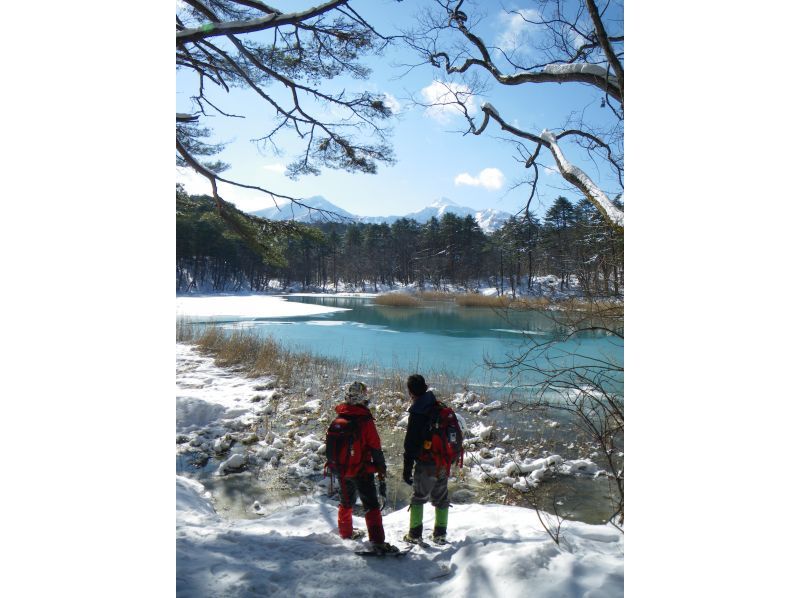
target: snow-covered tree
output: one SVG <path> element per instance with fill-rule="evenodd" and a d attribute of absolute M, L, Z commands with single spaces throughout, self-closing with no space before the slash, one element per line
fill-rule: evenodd
<path fill-rule="evenodd" d="M 426 63 L 443 70 L 449 79 L 441 83 L 445 91 L 434 104 L 448 104 L 459 109 L 467 120 L 468 132 L 478 136 L 493 129 L 490 122 L 513 137 L 525 167 L 533 169 L 531 199 L 535 193 L 539 179 L 543 151 L 550 153 L 561 177 L 590 201 L 609 222 L 623 228 L 624 214 L 609 198 L 623 193 L 623 170 L 624 46 L 622 4 L 619 0 L 607 0 L 599 4 L 594 0 L 531 0 L 527 8 L 507 10 L 498 2 L 495 9 L 507 20 L 508 28 L 502 38 L 489 38 L 487 20 L 474 17 L 495 3 L 479 2 L 471 4 L 465 0 L 431 0 L 435 6 L 420 18 L 418 27 L 407 35 L 408 43 L 416 49 Z M 514 86 L 522 94 L 529 93 L 534 113 L 539 88 L 546 84 L 590 86 L 596 90 L 598 107 L 606 113 L 594 123 L 586 106 L 576 104 L 565 123 L 553 123 L 541 130 L 527 128 L 504 116 L 503 105 L 484 102 L 480 109 L 481 115 L 469 114 L 473 95 L 486 89 L 492 81 L 504 86 Z M 605 174 L 603 183 L 579 168 L 572 154 L 584 150 Z"/>

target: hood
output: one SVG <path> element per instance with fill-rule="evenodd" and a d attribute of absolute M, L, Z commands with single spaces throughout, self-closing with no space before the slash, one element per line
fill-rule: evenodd
<path fill-rule="evenodd" d="M 361 416 L 367 416 L 371 417 L 371 413 L 369 409 L 361 405 L 353 405 L 345 403 L 341 403 L 335 407 L 336 413 L 340 415 Z"/>
<path fill-rule="evenodd" d="M 408 411 L 411 413 L 427 413 L 434 404 L 436 400 L 435 396 L 429 389 L 424 395 L 414 400 Z"/>

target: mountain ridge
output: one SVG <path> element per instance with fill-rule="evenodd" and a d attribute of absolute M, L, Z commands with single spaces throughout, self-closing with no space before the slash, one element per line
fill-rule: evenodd
<path fill-rule="evenodd" d="M 473 216 L 481 229 L 486 233 L 494 232 L 501 227 L 503 223 L 511 217 L 509 213 L 491 208 L 476 210 L 459 204 L 445 197 L 436 200 L 431 205 L 416 211 L 403 215 L 375 216 L 368 216 L 364 217 L 353 214 L 337 206 L 322 196 L 317 196 L 303 199 L 302 203 L 314 209 L 309 209 L 297 206 L 288 202 L 278 206 L 250 212 L 250 214 L 273 220 L 294 220 L 307 223 L 323 221 L 330 218 L 330 214 L 318 211 L 323 210 L 343 218 L 366 224 L 391 224 L 403 218 L 414 220 L 422 224 L 426 223 L 433 217 L 440 219 L 446 213 L 451 213 L 463 218 L 468 215 Z"/>

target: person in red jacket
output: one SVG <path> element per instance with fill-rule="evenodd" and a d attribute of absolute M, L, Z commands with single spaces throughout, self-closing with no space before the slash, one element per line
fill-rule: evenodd
<path fill-rule="evenodd" d="M 340 502 L 338 512 L 338 528 L 341 538 L 353 539 L 364 536 L 364 531 L 353 529 L 352 514 L 357 493 L 366 512 L 365 517 L 368 536 L 374 550 L 380 553 L 397 552 L 398 548 L 385 542 L 385 537 L 376 489 L 374 475 L 378 474 L 379 480 L 384 480 L 386 472 L 386 464 L 379 437 L 372 414 L 368 408 L 368 388 L 361 382 L 357 381 L 350 384 L 345 394 L 345 402 L 335 406 L 337 416 L 357 423 L 356 441 L 359 446 L 351 453 L 359 457 L 338 470 Z"/>

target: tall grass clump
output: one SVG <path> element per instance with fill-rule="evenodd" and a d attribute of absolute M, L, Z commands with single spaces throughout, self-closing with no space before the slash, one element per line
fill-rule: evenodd
<path fill-rule="evenodd" d="M 545 309 L 551 306 L 552 303 L 550 299 L 546 297 L 524 297 L 522 298 L 518 298 L 513 304 L 513 308 L 524 310 L 536 310 Z"/>
<path fill-rule="evenodd" d="M 562 305 L 565 309 L 573 311 L 583 311 L 593 315 L 612 317 L 624 314 L 624 303 L 617 301 L 601 299 L 592 299 L 572 298 L 563 302 Z"/>
<path fill-rule="evenodd" d="M 304 383 L 315 376 L 324 374 L 330 376 L 336 368 L 333 360 L 316 357 L 309 353 L 288 350 L 271 337 L 262 337 L 249 330 L 227 331 L 216 325 L 199 325 L 186 320 L 178 320 L 176 324 L 176 341 L 195 344 L 202 351 L 214 357 L 215 363 L 221 367 L 231 367 L 245 371 L 248 376 L 256 377 L 270 375 L 286 383 Z"/>
<path fill-rule="evenodd" d="M 245 331 L 234 331 L 227 334 L 217 328 L 208 328 L 199 340 L 199 344 L 203 349 L 214 352 L 216 362 L 222 366 L 241 366 L 249 370 L 255 361 L 263 341 L 250 333 Z"/>
<path fill-rule="evenodd" d="M 374 300 L 376 304 L 384 306 L 407 307 L 415 307 L 420 305 L 420 300 L 414 296 L 402 293 L 390 293 L 377 296 Z"/>
<path fill-rule="evenodd" d="M 198 333 L 198 328 L 196 324 L 184 317 L 182 317 L 176 320 L 176 341 L 190 343 L 195 341 Z"/>
<path fill-rule="evenodd" d="M 510 298 L 506 296 L 486 296 L 473 293 L 462 295 L 456 296 L 455 301 L 457 305 L 464 307 L 480 307 L 505 308 L 509 306 L 511 302 Z"/>
<path fill-rule="evenodd" d="M 443 291 L 419 291 L 417 294 L 420 299 L 427 301 L 454 301 L 457 294 Z"/>

